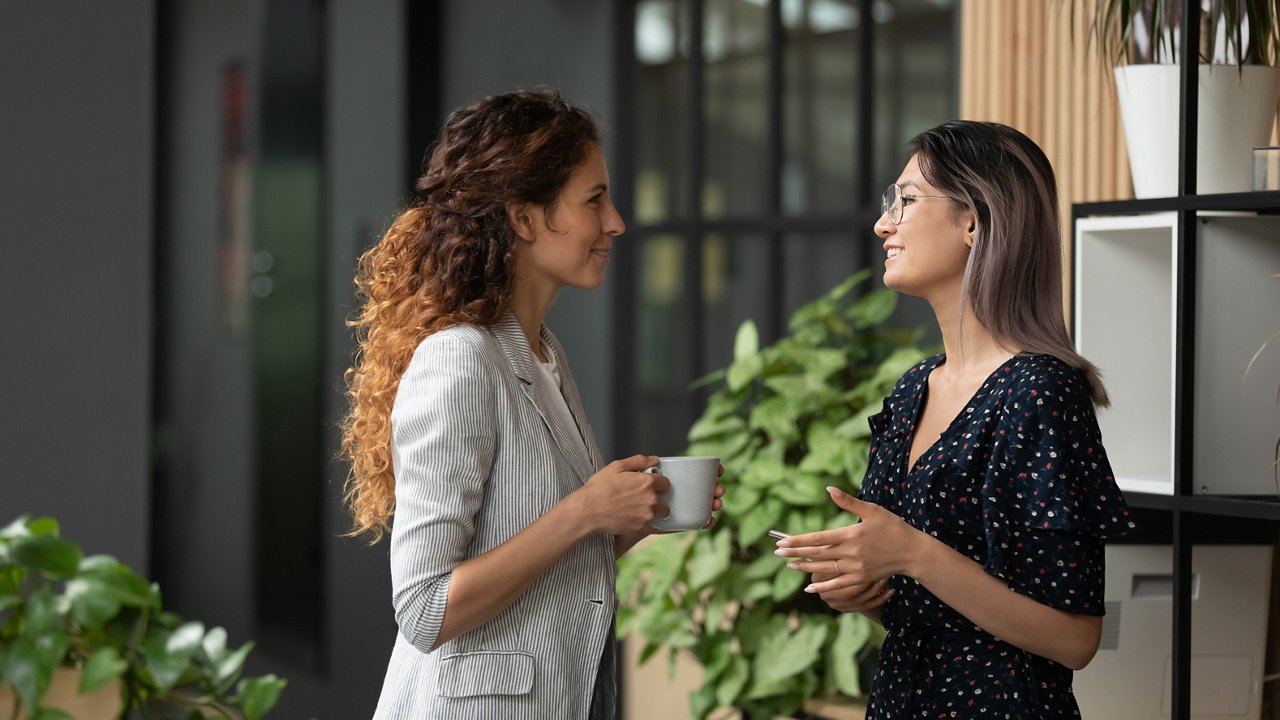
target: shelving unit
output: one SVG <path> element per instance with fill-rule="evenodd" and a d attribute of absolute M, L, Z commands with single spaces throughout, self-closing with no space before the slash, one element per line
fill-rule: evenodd
<path fill-rule="evenodd" d="M 1078 218 L 1075 225 L 1075 336 L 1078 349 L 1103 370 L 1114 404 L 1099 416 L 1104 436 L 1121 440 L 1107 446 L 1120 488 L 1128 492 L 1174 495 L 1173 456 L 1176 339 L 1180 312 L 1194 312 L 1194 366 L 1192 389 L 1197 414 L 1193 433 L 1195 495 L 1278 496 L 1273 470 L 1274 433 L 1280 425 L 1273 378 L 1280 378 L 1280 353 L 1254 354 L 1263 342 L 1275 333 L 1280 312 L 1280 282 L 1272 276 L 1280 270 L 1280 216 L 1201 214 L 1196 217 L 1196 296 L 1187 308 L 1179 305 L 1176 287 L 1178 213 L 1162 212 L 1137 215 Z"/>
<path fill-rule="evenodd" d="M 1080 350 L 1103 368 L 1116 410 L 1099 415 L 1114 467 L 1131 506 L 1166 520 L 1173 556 L 1172 649 L 1169 715 L 1175 720 L 1191 720 L 1193 545 L 1203 539 L 1196 525 L 1256 537 L 1261 524 L 1270 538 L 1280 526 L 1280 503 L 1269 456 L 1258 466 L 1255 443 L 1263 437 L 1260 452 L 1274 449 L 1276 425 L 1258 426 L 1266 412 L 1274 413 L 1280 365 L 1272 356 L 1250 372 L 1250 378 L 1265 378 L 1257 387 L 1228 368 L 1280 329 L 1280 282 L 1266 266 L 1280 262 L 1280 216 L 1280 191 L 1203 195 L 1195 194 L 1198 70 L 1195 56 L 1181 58 L 1179 197 L 1078 204 L 1073 206 L 1074 330 Z M 1199 3 L 1183 0 L 1180 48 L 1199 48 Z"/>

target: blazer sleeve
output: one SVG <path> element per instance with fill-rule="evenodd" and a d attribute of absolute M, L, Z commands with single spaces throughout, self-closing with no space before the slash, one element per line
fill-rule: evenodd
<path fill-rule="evenodd" d="M 428 337 L 418 348 L 401 380 L 391 416 L 396 505 L 390 549 L 394 612 L 399 631 L 408 642 L 424 653 L 431 651 L 443 621 L 453 569 L 466 558 L 493 461 L 496 442 L 493 391 L 496 380 L 477 339 L 446 331 Z"/>

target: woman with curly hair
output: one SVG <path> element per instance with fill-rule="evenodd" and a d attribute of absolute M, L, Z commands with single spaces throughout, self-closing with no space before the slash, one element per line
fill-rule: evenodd
<path fill-rule="evenodd" d="M 417 199 L 361 259 L 357 283 L 363 303 L 354 321 L 360 347 L 348 376 L 351 409 L 344 425 L 343 449 L 353 464 L 347 495 L 357 533 L 390 534 L 394 610 L 399 629 L 375 718 L 613 718 L 615 706 L 615 558 L 652 530 L 650 523 L 668 512 L 658 495 L 669 487 L 665 477 L 649 471 L 657 457 L 635 456 L 603 465 L 563 349 L 543 321 L 561 287 L 596 288 L 602 283 L 613 241 L 625 227 L 610 199 L 608 174 L 593 118 L 549 91 L 520 91 L 479 100 L 450 114 L 417 187 Z"/>

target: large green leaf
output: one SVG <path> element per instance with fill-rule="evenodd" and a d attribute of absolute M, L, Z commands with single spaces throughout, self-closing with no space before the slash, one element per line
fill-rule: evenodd
<path fill-rule="evenodd" d="M 104 588 L 100 582 L 85 578 L 75 578 L 67 583 L 66 596 L 70 601 L 73 616 L 79 624 L 88 629 L 98 628 L 121 611 L 121 603 L 114 593 Z"/>
<path fill-rule="evenodd" d="M 881 288 L 870 292 L 848 309 L 848 316 L 853 322 L 856 328 L 863 329 L 880 324 L 891 316 L 896 306 L 897 300 L 897 293 L 887 288 Z"/>
<path fill-rule="evenodd" d="M 655 538 L 650 541 L 646 558 L 651 571 L 644 594 L 645 600 L 666 595 L 684 570 L 685 559 L 688 555 L 689 544 L 684 536 L 676 534 Z"/>
<path fill-rule="evenodd" d="M 240 683 L 238 695 L 241 708 L 244 712 L 245 720 L 258 720 L 266 714 L 276 704 L 282 691 L 287 683 L 273 674 L 269 674 L 261 677 L 246 679 Z"/>
<path fill-rule="evenodd" d="M 839 692 L 852 697 L 862 693 L 857 655 L 870 636 L 872 621 L 859 613 L 844 613 L 838 618 L 836 635 L 830 646 L 830 662 L 833 669 L 833 677 Z"/>
<path fill-rule="evenodd" d="M 763 645 L 766 638 L 789 632 L 787 618 L 775 612 L 772 602 L 763 602 L 745 606 L 739 617 L 736 630 L 741 652 L 748 657 L 758 657 L 763 651 Z"/>
<path fill-rule="evenodd" d="M 740 545 L 747 546 L 752 544 L 765 535 L 770 529 L 775 527 L 786 508 L 785 504 L 774 498 L 770 497 L 763 500 L 742 518 L 738 530 L 738 541 Z"/>
<path fill-rule="evenodd" d="M 713 636 L 700 648 L 701 656 L 704 660 L 704 670 L 703 677 L 706 682 L 715 682 L 728 667 L 734 655 L 732 647 L 732 637 L 725 634 L 718 634 Z"/>
<path fill-rule="evenodd" d="M 780 602 L 791 597 L 802 587 L 808 584 L 810 574 L 790 569 L 783 566 L 781 570 L 774 576 L 772 586 L 772 597 L 775 602 Z"/>
<path fill-rule="evenodd" d="M 669 647 L 685 647 L 693 645 L 696 638 L 690 630 L 691 621 L 688 613 L 683 607 L 678 607 L 667 597 L 660 601 L 647 604 L 638 613 L 633 624 L 636 631 L 642 634 L 652 642 Z"/>
<path fill-rule="evenodd" d="M 751 356 L 756 355 L 759 349 L 759 334 L 754 321 L 748 320 L 741 324 L 735 336 L 734 353 L 733 357 L 736 362 Z"/>
<path fill-rule="evenodd" d="M 120 572 L 128 570 L 114 556 L 103 554 L 96 554 L 83 557 L 79 566 L 80 573 Z"/>
<path fill-rule="evenodd" d="M 688 441 L 693 442 L 723 436 L 730 433 L 741 434 L 742 430 L 746 428 L 746 423 L 742 418 L 734 415 L 715 418 L 703 417 L 692 426 L 688 434 Z"/>
<path fill-rule="evenodd" d="M 831 501 L 825 488 L 830 483 L 824 476 L 796 470 L 786 481 L 775 486 L 772 493 L 774 497 L 790 505 L 797 506 L 807 506 L 824 505 Z"/>
<path fill-rule="evenodd" d="M 771 628 L 769 633 L 762 638 L 760 649 L 756 654 L 753 666 L 753 676 L 757 685 L 764 685 L 791 677 L 813 666 L 818 660 L 829 629 L 830 621 L 824 618 L 806 617 L 799 628 L 793 630 L 785 625 Z"/>
<path fill-rule="evenodd" d="M 254 643 L 248 642 L 236 650 L 232 651 L 223 651 L 211 660 L 211 678 L 216 688 L 220 691 L 226 691 L 243 670 L 248 655 L 254 647 Z"/>
<path fill-rule="evenodd" d="M 19 537 L 29 536 L 31 532 L 28 526 L 29 522 L 29 516 L 24 515 L 19 517 L 0 530 L 0 541 L 9 540 Z"/>
<path fill-rule="evenodd" d="M 93 653 L 83 667 L 78 689 L 78 693 L 88 693 L 98 689 L 119 678 L 127 669 L 128 664 L 121 656 L 119 651 L 115 647 L 107 646 L 99 649 Z"/>
<path fill-rule="evenodd" d="M 729 567 L 732 537 L 724 531 L 700 537 L 694 544 L 688 569 L 688 581 L 689 589 L 696 592 L 709 584 Z"/>
<path fill-rule="evenodd" d="M 75 575 L 83 553 L 77 545 L 49 534 L 14 538 L 12 542 L 12 555 L 15 562 L 32 568 L 57 578 L 68 578 Z"/>
<path fill-rule="evenodd" d="M 726 378 L 727 387 L 732 391 L 737 391 L 742 389 L 752 382 L 759 378 L 765 367 L 763 357 L 758 354 L 752 354 L 734 362 L 729 368 Z"/>
<path fill-rule="evenodd" d="M 716 689 L 715 685 L 705 684 L 689 695 L 690 713 L 690 717 L 696 720 L 704 720 L 716 707 Z"/>
<path fill-rule="evenodd" d="M 751 428 L 763 431 L 776 441 L 789 443 L 800 437 L 790 399 L 785 396 L 775 395 L 762 401 L 751 411 L 748 423 Z"/>
<path fill-rule="evenodd" d="M 62 628 L 64 624 L 64 617 L 59 599 L 50 587 L 46 586 L 33 591 L 27 598 L 25 604 L 25 611 L 26 621 L 25 634 L 34 637 L 39 637 Z"/>
<path fill-rule="evenodd" d="M 750 678 L 750 666 L 746 659 L 741 656 L 733 656 L 723 676 L 719 678 L 716 688 L 716 701 L 719 706 L 732 706 L 744 689 Z"/>
<path fill-rule="evenodd" d="M 197 623 L 185 625 L 174 631 L 167 631 L 156 629 L 149 633 L 143 643 L 143 652 L 147 668 L 158 687 L 166 691 L 172 689 L 186 671 L 203 635 L 202 627 L 196 631 Z"/>
<path fill-rule="evenodd" d="M 48 683 L 48 677 L 42 672 L 40 655 L 31 637 L 23 635 L 15 639 L 0 658 L 4 663 L 0 670 L 0 682 L 6 682 L 12 685 L 18 697 L 29 712 L 36 708 Z"/>

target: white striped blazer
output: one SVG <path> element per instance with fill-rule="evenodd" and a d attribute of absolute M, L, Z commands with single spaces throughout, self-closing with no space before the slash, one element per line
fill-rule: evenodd
<path fill-rule="evenodd" d="M 540 337 L 560 358 L 564 397 L 579 427 L 568 427 L 546 393 L 555 391 L 536 381 L 536 360 L 514 315 L 492 326 L 459 325 L 431 335 L 418 347 L 401 380 L 391 416 L 397 504 L 390 544 L 395 616 L 399 629 L 374 719 L 379 720 L 542 718 L 553 720 L 588 717 L 599 669 L 602 692 L 596 703 L 611 718 L 616 690 L 612 621 L 615 608 L 614 536 L 596 533 L 577 544 L 512 605 L 490 621 L 430 651 L 442 622 L 453 568 L 466 559 L 484 553 L 512 537 L 585 482 L 603 464 L 562 348 L 544 325 Z"/>

